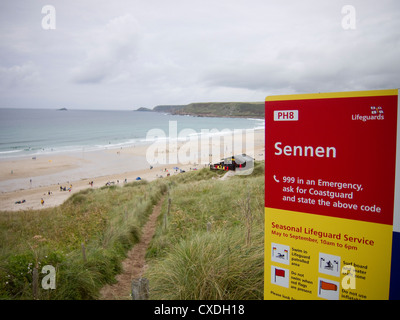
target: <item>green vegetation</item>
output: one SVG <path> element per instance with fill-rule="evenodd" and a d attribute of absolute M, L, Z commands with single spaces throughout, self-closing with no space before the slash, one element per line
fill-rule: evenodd
<path fill-rule="evenodd" d="M 159 112 L 165 112 L 173 114 L 183 115 L 187 115 L 205 117 L 234 117 L 257 118 L 264 118 L 265 114 L 264 107 L 265 109 L 265 102 L 209 102 L 207 103 L 192 103 L 187 105 L 169 106 L 157 106 L 152 110 Z"/>
<path fill-rule="evenodd" d="M 202 299 L 206 300 L 221 299 L 263 299 L 264 222 L 264 165 L 259 163 L 251 176 L 237 176 L 225 181 L 217 180 L 202 180 L 190 183 L 173 185 L 169 197 L 171 198 L 170 211 L 165 223 L 164 217 L 160 216 L 160 223 L 147 254 L 149 265 L 146 275 L 150 283 L 150 299 Z M 164 213 L 168 212 L 167 200 L 164 204 Z"/>
<path fill-rule="evenodd" d="M 157 181 L 151 184 L 143 181 L 128 184 L 123 187 L 104 187 L 96 190 L 88 189 L 73 195 L 61 206 L 38 211 L 8 212 L 0 212 L 0 299 L 32 299 L 32 273 L 34 266 L 41 272 L 43 265 L 53 265 L 56 269 L 56 290 L 40 290 L 40 299 L 98 299 L 99 291 L 106 283 L 112 283 L 116 274 L 121 273 L 121 262 L 125 257 L 128 250 L 137 242 L 141 235 L 141 229 L 152 210 L 153 205 L 157 203 L 167 188 L 166 181 Z M 84 244 L 87 258 L 84 262 L 81 244 Z"/>
<path fill-rule="evenodd" d="M 168 113 L 173 113 L 177 110 L 184 108 L 187 105 L 160 105 L 153 108 L 153 111 L 157 112 Z"/>
<path fill-rule="evenodd" d="M 127 253 L 141 237 L 141 231 L 154 205 L 159 202 L 163 194 L 167 194 L 171 201 L 164 201 L 156 234 L 147 253 L 149 267 L 145 275 L 150 281 L 150 299 L 263 299 L 263 268 L 264 164 L 258 162 L 252 175 L 232 178 L 224 181 L 217 179 L 225 172 L 217 172 L 206 169 L 189 172 L 150 182 L 142 181 L 124 185 L 85 190 L 72 196 L 62 206 L 38 211 L 0 212 L 0 299 L 32 299 L 32 271 L 35 266 L 39 271 L 40 282 L 45 275 L 40 273 L 44 264 L 56 267 L 56 290 L 45 290 L 39 287 L 39 299 L 97 299 L 101 288 L 106 284 L 115 283 L 115 275 L 121 272 L 121 264 Z M 81 252 L 84 243 L 86 261 Z M 164 216 L 169 210 L 169 214 L 164 221 Z"/>

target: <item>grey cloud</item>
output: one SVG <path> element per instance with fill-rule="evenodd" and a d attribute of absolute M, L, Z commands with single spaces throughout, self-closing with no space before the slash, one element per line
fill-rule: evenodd
<path fill-rule="evenodd" d="M 343 30 L 341 25 L 343 0 L 322 1 L 312 0 L 279 2 L 270 0 L 206 0 L 202 1 L 188 0 L 130 0 L 101 1 L 87 0 L 74 3 L 57 0 L 50 1 L 57 11 L 57 29 L 50 31 L 41 30 L 41 1 L 33 0 L 22 3 L 10 0 L 3 0 L 0 5 L 0 106 L 10 105 L 51 107 L 65 101 L 71 108 L 130 108 L 142 106 L 152 107 L 158 104 L 181 104 L 200 101 L 224 101 L 231 100 L 252 101 L 264 99 L 266 95 L 331 91 L 375 89 L 399 87 L 400 63 L 400 3 L 396 0 L 352 0 L 351 4 L 357 9 L 357 30 Z"/>
<path fill-rule="evenodd" d="M 100 83 L 104 81 L 115 81 L 121 78 L 125 78 L 130 72 L 133 67 L 137 49 L 139 35 L 137 21 L 131 15 L 128 14 L 114 18 L 110 21 L 99 31 L 95 31 L 86 35 L 88 41 L 87 46 L 85 59 L 83 63 L 73 68 L 71 72 L 73 81 L 79 83 Z"/>
<path fill-rule="evenodd" d="M 15 65 L 8 67 L 0 67 L 0 84 L 3 89 L 8 89 L 16 87 L 23 85 L 24 86 L 30 86 L 37 82 L 41 80 L 40 75 L 39 69 L 33 62 L 28 62 L 21 65 Z"/>

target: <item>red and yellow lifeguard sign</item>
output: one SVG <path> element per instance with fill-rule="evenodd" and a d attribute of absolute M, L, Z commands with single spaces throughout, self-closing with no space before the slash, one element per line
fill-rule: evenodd
<path fill-rule="evenodd" d="M 398 110 L 398 89 L 373 91 L 329 93 L 266 97 L 265 106 L 265 293 L 265 299 L 389 299 L 392 251 L 393 226 L 395 206 L 396 146 Z"/>

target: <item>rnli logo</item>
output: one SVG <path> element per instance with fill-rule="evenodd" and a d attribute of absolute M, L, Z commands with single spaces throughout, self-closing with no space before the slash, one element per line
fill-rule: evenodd
<path fill-rule="evenodd" d="M 353 114 L 352 116 L 352 120 L 355 121 L 361 121 L 365 122 L 373 120 L 384 120 L 384 112 L 383 107 L 379 106 L 371 106 L 370 108 L 370 112 L 371 113 L 362 115 L 360 114 Z"/>

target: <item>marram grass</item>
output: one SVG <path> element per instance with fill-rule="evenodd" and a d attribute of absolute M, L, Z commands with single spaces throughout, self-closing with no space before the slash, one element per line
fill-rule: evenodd
<path fill-rule="evenodd" d="M 156 263 L 151 264 L 146 274 L 150 281 L 150 291 L 152 299 L 177 300 L 238 300 L 263 299 L 263 257 L 264 253 L 262 241 L 258 241 L 251 246 L 247 246 L 243 240 L 243 230 L 238 227 L 232 230 L 219 232 L 201 232 L 194 234 L 189 238 L 176 244 L 166 256 Z M 263 238 L 262 234 L 255 237 L 259 240 Z"/>
<path fill-rule="evenodd" d="M 127 184 L 122 187 L 105 187 L 98 189 L 88 189 L 73 195 L 61 206 L 38 211 L 0 212 L 0 299 L 33 299 L 32 274 L 34 266 L 39 270 L 39 299 L 61 299 L 70 300 L 97 299 L 101 288 L 106 284 L 115 283 L 115 275 L 121 272 L 122 261 L 129 249 L 137 243 L 142 235 L 142 229 L 155 205 L 165 193 L 171 200 L 170 214 L 164 222 L 163 213 L 167 212 L 168 200 L 164 202 L 156 233 L 147 254 L 149 267 L 145 275 L 150 281 L 150 299 L 262 299 L 263 273 L 263 164 L 257 164 L 252 176 L 238 177 L 223 181 L 217 179 L 224 172 L 213 172 L 207 169 L 181 174 L 149 183 L 144 181 Z M 42 290 L 40 282 L 44 276 L 40 272 L 44 265 L 53 265 L 56 271 L 56 290 Z M 246 223 L 246 212 L 251 212 L 252 224 Z M 82 244 L 85 252 L 86 261 L 83 257 Z M 212 229 L 207 231 L 208 222 Z M 251 234 L 251 241 L 246 237 Z"/>
<path fill-rule="evenodd" d="M 172 188 L 169 196 L 171 200 L 170 211 L 166 218 L 161 215 L 159 225 L 147 254 L 149 267 L 144 275 L 150 280 L 150 299 L 201 299 L 208 300 L 223 299 L 244 300 L 263 299 L 264 219 L 264 164 L 258 164 L 253 175 L 245 177 L 235 177 L 225 181 L 215 180 L 205 180 L 176 185 Z M 162 211 L 167 215 L 167 200 Z"/>
<path fill-rule="evenodd" d="M 8 212 L 0 212 L 0 299 L 33 299 L 32 276 L 34 266 L 39 270 L 39 299 L 95 299 L 99 297 L 99 291 L 104 285 L 115 281 L 115 275 L 121 272 L 121 263 L 129 249 L 140 240 L 142 228 L 152 210 L 153 205 L 157 203 L 167 188 L 167 181 L 157 181 L 151 184 L 145 183 L 130 184 L 125 187 L 92 189 L 85 190 L 72 196 L 61 206 L 38 211 Z M 56 270 L 56 290 L 43 290 L 40 285 L 42 277 L 41 270 L 44 265 L 52 265 Z M 83 257 L 82 243 L 85 251 L 86 261 Z"/>

